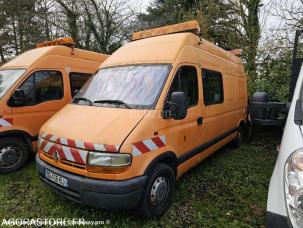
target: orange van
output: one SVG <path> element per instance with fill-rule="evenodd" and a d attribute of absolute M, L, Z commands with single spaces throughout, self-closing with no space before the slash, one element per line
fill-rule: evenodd
<path fill-rule="evenodd" d="M 43 125 L 39 137 L 39 151 L 36 157 L 36 165 L 42 181 L 57 193 L 82 204 L 101 208 L 135 208 L 146 217 L 154 217 L 161 216 L 169 206 L 174 190 L 176 179 L 227 143 L 232 141 L 238 147 L 241 141 L 243 127 L 246 121 L 247 103 L 246 79 L 243 66 L 239 58 L 232 53 L 224 50 L 198 36 L 200 29 L 196 21 L 190 22 L 134 33 L 133 41 L 120 48 L 103 63 L 97 72 L 82 88 L 72 102 L 66 106 Z"/>
<path fill-rule="evenodd" d="M 8 173 L 19 169 L 25 164 L 30 154 L 37 149 L 37 141 L 40 128 L 52 115 L 72 100 L 72 98 L 90 76 L 97 70 L 100 64 L 109 56 L 93 52 L 73 48 L 74 43 L 71 38 L 64 38 L 38 44 L 36 48 L 21 54 L 12 60 L 0 67 L 0 135 L 0 173 Z"/>

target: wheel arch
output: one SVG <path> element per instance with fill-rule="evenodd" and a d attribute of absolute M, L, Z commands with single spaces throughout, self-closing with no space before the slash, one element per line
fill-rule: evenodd
<path fill-rule="evenodd" d="M 164 163 L 168 165 L 172 168 L 173 168 L 174 172 L 175 172 L 175 176 L 177 176 L 177 173 L 178 159 L 175 153 L 171 151 L 166 151 L 168 152 L 165 152 L 153 159 L 148 165 L 144 172 L 144 175 L 147 175 L 152 169 L 156 164 L 160 163 Z"/>
<path fill-rule="evenodd" d="M 36 137 L 32 136 L 28 133 L 22 130 L 10 130 L 6 131 L 0 132 L 0 140 L 1 138 L 10 137 L 14 137 L 21 138 L 22 140 L 32 152 L 33 150 L 32 140 L 33 141 L 37 140 L 36 139 Z"/>
<path fill-rule="evenodd" d="M 244 129 L 246 127 L 247 121 L 246 123 L 244 119 L 241 119 L 238 123 L 237 128 L 243 127 Z"/>

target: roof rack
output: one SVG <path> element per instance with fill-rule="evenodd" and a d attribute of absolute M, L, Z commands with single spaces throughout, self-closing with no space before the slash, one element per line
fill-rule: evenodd
<path fill-rule="evenodd" d="M 68 37 L 64 38 L 61 38 L 50 41 L 47 41 L 36 44 L 36 46 L 37 48 L 50 46 L 61 45 L 72 47 L 76 46 L 75 45 L 75 43 L 72 37 Z"/>
<path fill-rule="evenodd" d="M 193 21 L 186 22 L 172 25 L 147 30 L 133 33 L 132 37 L 132 41 L 138 40 L 146 38 L 164 35 L 169 34 L 184 32 L 191 32 L 197 35 L 198 35 L 202 32 L 201 31 L 200 27 L 197 21 L 193 20 Z"/>

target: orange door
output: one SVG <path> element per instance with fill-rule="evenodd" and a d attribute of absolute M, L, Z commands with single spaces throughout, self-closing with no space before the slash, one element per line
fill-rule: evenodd
<path fill-rule="evenodd" d="M 177 153 L 179 157 L 183 156 L 187 153 L 199 146 L 201 143 L 202 116 L 202 111 L 200 106 L 199 93 L 199 86 L 198 69 L 194 66 L 186 65 L 179 68 L 174 78 L 167 96 L 167 100 L 170 100 L 171 93 L 177 91 L 181 91 L 185 93 L 187 100 L 187 116 L 182 120 L 167 119 L 162 123 L 166 126 L 167 135 L 170 135 L 170 144 L 174 147 L 173 150 Z"/>
<path fill-rule="evenodd" d="M 220 146 L 219 142 L 225 138 L 226 125 L 224 115 L 224 107 L 223 105 L 224 101 L 223 78 L 222 73 L 203 69 L 204 70 L 199 69 L 198 77 L 200 96 L 199 105 L 191 110 L 189 108 L 187 116 L 184 120 L 184 127 L 188 127 L 186 131 L 183 130 L 184 134 L 190 136 L 191 140 L 184 144 L 183 152 L 179 158 L 178 176 L 182 175 L 186 171 L 214 152 Z M 180 138 L 178 142 L 183 142 Z M 182 143 L 177 145 L 182 147 Z M 202 125 L 201 121 L 200 117 L 202 117 Z"/>
<path fill-rule="evenodd" d="M 33 73 L 27 77 L 27 78 L 17 89 L 24 92 L 24 103 L 16 105 L 12 105 L 12 113 L 14 125 L 15 128 L 23 130 L 27 132 L 32 136 L 37 136 L 39 132 L 41 126 L 53 115 L 64 106 L 65 106 L 70 99 L 70 91 L 66 91 L 67 86 L 64 87 L 64 81 L 63 73 L 59 70 L 41 70 Z"/>

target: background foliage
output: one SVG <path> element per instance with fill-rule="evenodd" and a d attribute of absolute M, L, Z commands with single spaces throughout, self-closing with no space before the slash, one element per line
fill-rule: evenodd
<path fill-rule="evenodd" d="M 227 50 L 239 48 L 243 49 L 241 57 L 244 63 L 248 75 L 249 91 L 264 90 L 268 92 L 271 100 L 286 100 L 288 93 L 288 85 L 290 73 L 292 42 L 295 29 L 303 29 L 303 2 L 299 0 L 283 0 L 279 1 L 269 0 L 152 0 L 143 12 L 140 6 L 140 1 L 116 0 L 0 0 L 0 58 L 2 63 L 27 50 L 35 47 L 36 42 L 54 39 L 59 37 L 72 36 L 78 47 L 104 53 L 112 53 L 124 43 L 127 42 L 132 32 L 164 25 L 176 23 L 194 19 L 198 21 L 202 29 L 202 36 Z M 269 23 L 264 16 L 269 14 L 275 17 L 279 25 L 266 32 L 263 28 L 264 24 Z M 259 20 L 263 16 L 263 21 Z"/>

